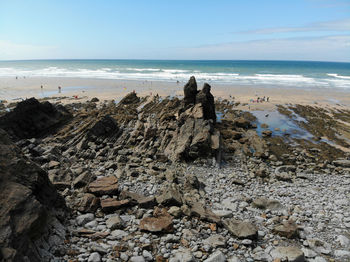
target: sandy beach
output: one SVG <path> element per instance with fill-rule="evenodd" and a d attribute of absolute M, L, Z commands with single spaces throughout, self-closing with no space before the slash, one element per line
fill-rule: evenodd
<path fill-rule="evenodd" d="M 77 98 L 82 101 L 96 97 L 102 100 L 118 100 L 130 92 L 134 91 L 141 96 L 153 95 L 157 94 L 161 96 L 183 96 L 183 90 L 184 82 L 143 81 L 99 79 L 56 77 L 21 77 L 17 79 L 13 77 L 2 77 L 0 80 L 0 99 L 10 102 L 31 97 L 41 98 L 48 97 L 68 97 L 61 100 L 62 104 L 68 102 Z M 273 109 L 276 104 L 291 104 L 314 105 L 329 107 L 333 107 L 350 108 L 350 92 L 345 90 L 318 88 L 309 89 L 278 87 L 255 86 L 227 84 L 210 83 L 212 87 L 212 92 L 215 97 L 228 98 L 234 97 L 234 101 L 242 103 L 238 108 L 247 110 L 264 109 Z M 269 102 L 259 103 L 251 102 L 251 99 L 256 99 L 264 96 L 269 98 Z M 203 83 L 198 82 L 198 89 L 202 87 Z M 60 86 L 62 91 L 58 94 L 58 86 Z"/>

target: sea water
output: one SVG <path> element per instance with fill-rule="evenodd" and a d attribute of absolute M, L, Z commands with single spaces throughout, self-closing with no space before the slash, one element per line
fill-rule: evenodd
<path fill-rule="evenodd" d="M 242 85 L 254 85 L 274 87 L 313 88 L 325 88 L 350 89 L 350 63 L 326 62 L 286 61 L 248 61 L 226 60 L 28 60 L 24 61 L 0 61 L 0 77 L 62 77 L 112 79 L 151 81 L 176 81 L 183 82 L 188 80 L 190 76 L 194 75 L 199 82 L 203 82 Z"/>

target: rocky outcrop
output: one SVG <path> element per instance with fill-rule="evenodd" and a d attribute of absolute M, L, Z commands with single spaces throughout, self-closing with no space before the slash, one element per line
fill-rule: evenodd
<path fill-rule="evenodd" d="M 49 180 L 46 172 L 29 160 L 23 157 L 19 149 L 10 140 L 6 132 L 0 129 L 0 244 L 2 256 L 9 261 L 25 261 L 26 257 L 30 261 L 42 261 L 42 257 L 35 244 L 47 228 L 47 221 L 50 220 L 50 212 L 55 208 L 65 208 L 64 200 L 58 194 Z"/>
<path fill-rule="evenodd" d="M 135 92 L 132 92 L 128 94 L 118 103 L 122 105 L 127 105 L 137 103 L 141 100 L 140 99 L 136 94 Z"/>
<path fill-rule="evenodd" d="M 91 137 L 105 137 L 109 136 L 113 134 L 116 134 L 119 130 L 116 120 L 111 117 L 112 116 L 107 115 L 105 116 L 104 116 L 91 127 L 88 132 L 88 136 Z"/>
<path fill-rule="evenodd" d="M 189 106 L 190 105 L 194 105 L 196 102 L 196 96 L 198 92 L 197 89 L 197 84 L 196 80 L 194 76 L 191 76 L 188 82 L 185 84 L 184 89 L 184 103 L 185 107 Z"/>
<path fill-rule="evenodd" d="M 65 107 L 61 105 L 55 106 L 48 102 L 41 103 L 34 98 L 31 98 L 18 103 L 15 109 L 1 117 L 0 118 L 0 128 L 4 129 L 13 139 L 36 138 L 44 136 L 51 133 L 72 117 L 72 115 L 67 111 Z"/>
<path fill-rule="evenodd" d="M 201 91 L 197 94 L 196 99 L 196 103 L 198 103 L 202 104 L 203 110 L 203 118 L 207 120 L 212 119 L 215 124 L 216 120 L 216 115 L 215 111 L 214 96 L 211 94 L 210 89 L 211 91 L 211 87 L 209 84 L 205 83 Z"/>

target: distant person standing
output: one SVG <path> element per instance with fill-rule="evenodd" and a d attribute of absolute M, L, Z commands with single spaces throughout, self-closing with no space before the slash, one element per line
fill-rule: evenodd
<path fill-rule="evenodd" d="M 43 91 L 43 85 L 41 85 L 41 91 Z"/>
<path fill-rule="evenodd" d="M 58 92 L 61 93 L 61 86 L 58 86 Z"/>

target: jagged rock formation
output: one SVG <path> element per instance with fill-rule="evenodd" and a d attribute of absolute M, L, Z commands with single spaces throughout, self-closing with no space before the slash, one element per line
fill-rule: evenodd
<path fill-rule="evenodd" d="M 19 148 L 14 145 L 4 130 L 0 129 L 0 230 L 0 260 L 11 261 L 25 261 L 26 257 L 30 261 L 42 261 L 42 258 L 35 243 L 46 230 L 47 222 L 50 217 L 50 213 L 55 207 L 60 208 L 64 208 L 64 201 L 57 192 L 49 180 L 46 172 L 22 155 Z"/>
<path fill-rule="evenodd" d="M 191 76 L 190 80 L 185 84 L 184 89 L 184 103 L 185 107 L 189 106 L 190 105 L 194 105 L 196 102 L 196 96 L 198 92 L 197 89 L 197 84 L 196 80 L 194 76 Z"/>
<path fill-rule="evenodd" d="M 201 91 L 197 94 L 196 99 L 196 103 L 198 103 L 202 104 L 203 110 L 203 115 L 204 119 L 212 119 L 215 124 L 216 120 L 216 116 L 215 109 L 214 96 L 210 93 L 211 87 L 209 84 L 205 83 Z"/>
<path fill-rule="evenodd" d="M 17 140 L 27 138 L 40 137 L 52 132 L 72 117 L 72 115 L 62 106 L 55 106 L 48 102 L 41 103 L 33 97 L 19 103 L 14 110 L 0 117 L 0 128 L 4 129 L 13 139 Z"/>

